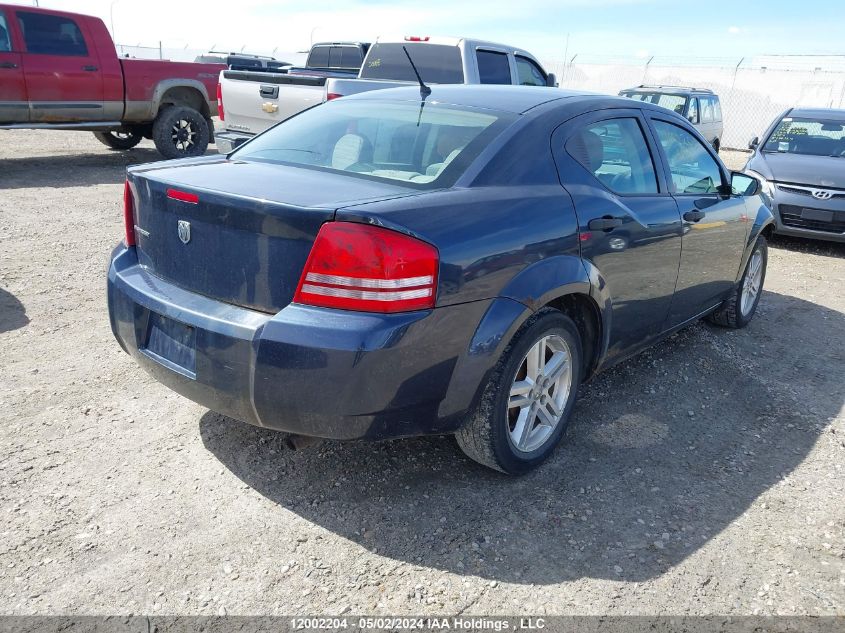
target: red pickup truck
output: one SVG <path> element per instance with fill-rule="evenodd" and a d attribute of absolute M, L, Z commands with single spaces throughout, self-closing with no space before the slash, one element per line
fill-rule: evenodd
<path fill-rule="evenodd" d="M 118 58 L 114 44 L 102 20 L 94 17 L 24 6 L 0 4 L 0 128 L 30 128 L 92 131 L 101 142 L 115 149 L 131 149 L 144 138 L 152 139 L 160 153 L 169 159 L 201 155 L 213 139 L 212 113 L 216 113 L 217 77 L 225 65 Z"/>

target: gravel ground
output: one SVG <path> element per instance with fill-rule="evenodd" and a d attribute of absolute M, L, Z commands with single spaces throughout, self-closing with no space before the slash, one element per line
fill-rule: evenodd
<path fill-rule="evenodd" d="M 544 467 L 524 478 L 506 478 L 473 463 L 446 437 L 380 443 L 327 443 L 300 453 L 285 449 L 281 435 L 227 419 L 174 394 L 147 377 L 118 347 L 109 330 L 104 296 L 106 259 L 122 232 L 121 200 L 124 166 L 158 158 L 149 141 L 127 153 L 109 151 L 89 134 L 0 130 L 0 563 L 0 614 L 457 614 L 845 614 L 845 416 L 845 246 L 779 238 L 771 246 L 768 278 L 757 317 L 744 332 L 697 325 L 585 385 L 564 444 Z M 725 156 L 741 167 L 739 154 Z"/>

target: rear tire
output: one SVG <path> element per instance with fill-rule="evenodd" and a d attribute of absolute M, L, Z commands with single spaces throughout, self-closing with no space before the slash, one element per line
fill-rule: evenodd
<path fill-rule="evenodd" d="M 93 132 L 94 136 L 103 144 L 115 150 L 128 150 L 138 145 L 144 137 L 134 132 L 128 132 L 116 130 L 105 132 Z"/>
<path fill-rule="evenodd" d="M 742 277 L 737 287 L 718 309 L 708 316 L 707 320 L 712 323 L 724 327 L 736 329 L 742 328 L 748 325 L 755 314 L 762 293 L 767 267 L 767 242 L 765 237 L 760 235 L 757 239 Z"/>
<path fill-rule="evenodd" d="M 526 473 L 536 467 L 551 455 L 563 435 L 570 419 L 582 373 L 582 345 L 577 327 L 570 318 L 557 310 L 545 309 L 537 313 L 520 329 L 506 349 L 483 390 L 480 401 L 456 435 L 457 442 L 466 455 L 477 462 L 505 473 L 514 475 Z"/>
<path fill-rule="evenodd" d="M 160 111 L 152 126 L 152 134 L 155 145 L 159 152 L 167 159 L 182 158 L 202 155 L 206 152 L 210 138 L 210 129 L 208 123 L 201 113 L 189 107 L 179 106 L 172 106 Z"/>

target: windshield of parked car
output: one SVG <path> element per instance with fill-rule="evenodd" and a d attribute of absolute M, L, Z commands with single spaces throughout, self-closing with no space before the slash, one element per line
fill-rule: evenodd
<path fill-rule="evenodd" d="M 306 111 L 272 128 L 241 147 L 231 157 L 235 159 L 257 160 L 345 173 L 365 178 L 398 181 L 420 188 L 451 186 L 472 161 L 496 135 L 514 119 L 516 115 L 487 110 L 478 110 L 432 103 L 338 99 Z"/>
<path fill-rule="evenodd" d="M 686 96 L 669 94 L 654 92 L 627 92 L 622 95 L 633 99 L 661 106 L 682 115 L 684 114 L 687 98 Z"/>
<path fill-rule="evenodd" d="M 845 156 L 845 124 L 836 121 L 817 119 L 788 117 L 782 119 L 763 146 L 765 152 L 798 154 L 818 156 L 832 156 L 841 157 Z"/>
<path fill-rule="evenodd" d="M 442 45 L 419 42 L 406 42 L 404 43 L 377 43 L 371 47 L 360 72 L 360 78 L 417 82 L 416 76 L 402 47 L 407 49 L 423 81 L 427 83 L 444 84 L 464 84 L 463 64 L 459 47 L 452 45 Z"/>

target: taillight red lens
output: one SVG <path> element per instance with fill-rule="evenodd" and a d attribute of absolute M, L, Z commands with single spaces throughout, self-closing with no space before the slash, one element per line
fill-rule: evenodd
<path fill-rule="evenodd" d="M 217 99 L 218 115 L 221 121 L 224 121 L 225 117 L 225 113 L 223 104 L 222 93 L 222 84 L 218 81 L 217 88 Z"/>
<path fill-rule="evenodd" d="M 433 308 L 435 304 L 439 258 L 437 249 L 428 243 L 398 232 L 368 225 L 346 222 L 329 222 L 321 227 L 311 251 L 294 297 L 294 302 L 307 305 L 362 311 L 388 313 L 401 312 Z"/>
<path fill-rule="evenodd" d="M 132 191 L 128 179 L 125 181 L 124 194 L 124 213 L 125 235 L 125 242 L 127 246 L 135 246 L 134 215 L 134 200 Z"/>
<path fill-rule="evenodd" d="M 343 95 L 339 93 L 335 93 L 329 92 L 326 96 L 326 100 L 329 101 L 342 97 Z"/>
<path fill-rule="evenodd" d="M 166 192 L 167 197 L 173 199 L 192 204 L 197 204 L 199 200 L 197 194 L 191 193 L 169 188 Z"/>

